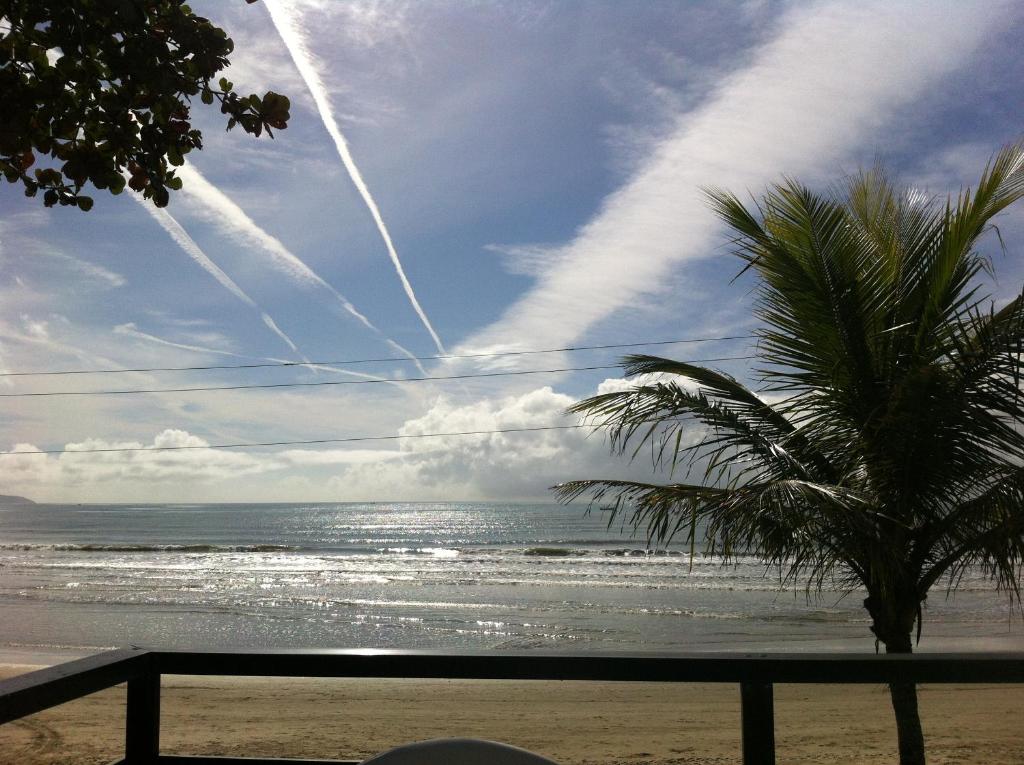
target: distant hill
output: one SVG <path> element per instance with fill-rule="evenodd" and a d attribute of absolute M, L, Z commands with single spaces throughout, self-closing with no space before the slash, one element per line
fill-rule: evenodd
<path fill-rule="evenodd" d="M 36 504 L 34 501 L 25 497 L 13 495 L 0 495 L 0 505 L 24 505 L 22 504 L 32 505 Z"/>

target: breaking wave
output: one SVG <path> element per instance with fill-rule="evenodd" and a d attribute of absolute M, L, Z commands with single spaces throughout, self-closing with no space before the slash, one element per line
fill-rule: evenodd
<path fill-rule="evenodd" d="M 297 546 L 276 544 L 225 545 L 203 544 L 116 544 L 88 543 L 83 544 L 67 543 L 58 544 L 0 544 L 0 550 L 9 551 L 29 551 L 86 552 L 136 552 L 140 553 L 155 552 L 181 553 L 252 552 L 295 552 L 303 549 Z"/>

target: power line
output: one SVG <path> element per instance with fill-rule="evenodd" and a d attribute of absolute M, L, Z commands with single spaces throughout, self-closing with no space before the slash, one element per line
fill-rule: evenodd
<path fill-rule="evenodd" d="M 340 443 L 445 437 L 566 430 L 585 428 L 597 428 L 601 425 L 587 424 L 574 424 L 576 425 L 545 426 L 421 434 L 354 437 L 325 439 L 242 443 L 201 445 L 192 445 L 157 447 L 114 447 L 110 448 L 42 450 L 29 452 L 5 451 L 0 452 L 0 456 L 27 455 L 74 454 L 125 452 L 144 452 L 247 448 L 281 446 L 334 444 Z"/>
<path fill-rule="evenodd" d="M 0 372 L 0 377 L 76 375 L 158 372 L 222 370 L 333 365 L 350 365 L 374 363 L 381 363 L 517 356 L 549 353 L 626 348 L 747 339 L 755 339 L 757 335 L 737 335 L 716 337 L 694 338 L 659 341 L 562 347 L 549 349 L 463 354 L 446 354 L 427 356 L 337 360 L 326 361 L 276 362 L 249 364 L 110 369 Z"/>
<path fill-rule="evenodd" d="M 389 383 L 405 383 L 431 381 L 444 381 L 570 372 L 619 369 L 620 364 L 577 367 L 483 373 L 470 373 L 458 375 L 397 378 L 384 378 L 368 380 L 347 380 L 218 386 L 208 386 L 177 388 L 119 389 L 88 391 L 63 391 L 0 393 L 1 398 L 23 397 L 84 396 L 178 393 L 262 389 L 361 385 Z M 685 363 L 702 363 L 752 359 L 757 357 L 753 355 L 742 355 L 699 359 L 681 360 Z"/>

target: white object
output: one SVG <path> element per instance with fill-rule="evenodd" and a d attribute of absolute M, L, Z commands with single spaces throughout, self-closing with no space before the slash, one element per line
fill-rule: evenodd
<path fill-rule="evenodd" d="M 448 738 L 431 740 L 402 745 L 364 760 L 363 765 L 558 765 L 553 760 L 514 746 L 485 740 L 460 738 Z"/>

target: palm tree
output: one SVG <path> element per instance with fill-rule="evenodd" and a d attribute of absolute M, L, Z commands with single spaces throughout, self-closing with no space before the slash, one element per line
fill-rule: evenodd
<path fill-rule="evenodd" d="M 723 372 L 657 357 L 636 355 L 624 359 L 625 375 L 650 375 L 628 390 L 584 399 L 570 410 L 607 427 L 612 449 L 620 453 L 652 446 L 657 463 L 704 473 L 700 482 L 660 484 L 605 480 L 572 481 L 553 487 L 562 501 L 587 496 L 663 543 L 679 533 L 727 560 L 736 553 L 756 553 L 790 580 L 806 581 L 810 592 L 831 580 L 850 590 L 863 587 L 872 632 L 888 653 L 911 653 L 927 593 L 941 580 L 952 590 L 968 567 L 979 567 L 1018 601 L 1024 541 L 1024 397 L 1021 390 L 1024 294 L 996 310 L 979 279 L 990 263 L 974 248 L 997 214 L 1024 195 L 1024 141 L 1001 151 L 987 166 L 977 187 L 941 204 L 914 191 L 900 191 L 877 169 L 860 174 L 833 193 L 818 194 L 791 180 L 771 187 L 753 211 L 725 190 L 708 191 L 713 208 L 731 229 L 738 254 L 757 276 L 761 396 Z M 926 758 L 914 684 L 891 684 L 901 765 L 923 765 Z M 696 444 L 681 438 L 695 422 L 700 427 Z"/>

